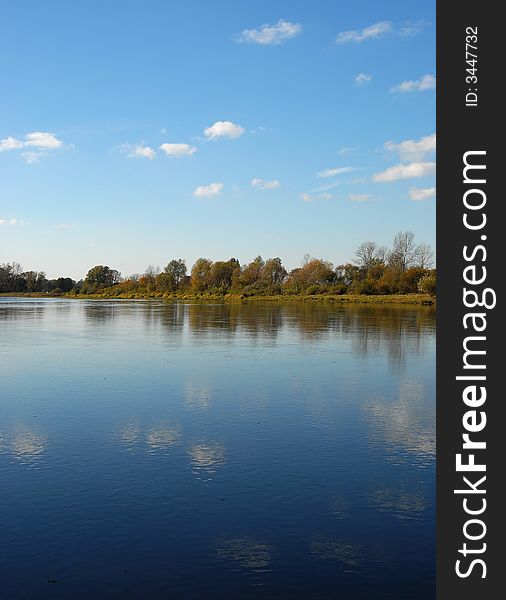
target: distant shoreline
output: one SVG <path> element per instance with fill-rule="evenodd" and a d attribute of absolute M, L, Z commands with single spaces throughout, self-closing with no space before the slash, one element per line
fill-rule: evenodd
<path fill-rule="evenodd" d="M 54 294 L 38 292 L 40 293 L 1 293 L 0 297 L 41 298 L 46 298 L 112 300 L 151 300 L 176 301 L 223 302 L 256 302 L 260 301 L 275 302 L 295 302 L 350 304 L 385 304 L 436 305 L 436 299 L 431 297 L 427 294 L 393 294 L 377 295 L 355 294 L 331 294 L 295 295 L 283 294 L 266 296 L 258 295 L 232 294 L 193 294 L 189 293 L 173 294 L 121 294 L 117 295 L 107 294 Z"/>

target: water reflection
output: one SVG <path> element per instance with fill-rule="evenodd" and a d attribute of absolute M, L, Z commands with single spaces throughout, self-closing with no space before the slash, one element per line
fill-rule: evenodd
<path fill-rule="evenodd" d="M 133 450 L 139 442 L 140 440 L 141 431 L 139 425 L 135 420 L 124 425 L 120 430 L 119 434 L 119 438 L 120 442 L 126 446 L 128 450 Z"/>
<path fill-rule="evenodd" d="M 162 422 L 142 428 L 137 419 L 132 419 L 121 427 L 118 434 L 118 439 L 123 447 L 130 451 L 138 451 L 144 449 L 149 453 L 153 454 L 168 450 L 173 446 L 178 443 L 181 437 L 181 426 Z"/>
<path fill-rule="evenodd" d="M 326 537 L 320 534 L 315 534 L 310 543 L 310 551 L 313 557 L 321 559 L 330 559 L 335 560 L 342 564 L 345 571 L 353 570 L 354 571 L 358 570 L 363 559 L 362 555 L 354 545 L 344 540 Z"/>
<path fill-rule="evenodd" d="M 272 561 L 273 548 L 269 543 L 250 537 L 241 537 L 222 541 L 217 547 L 216 552 L 218 557 L 236 562 L 243 568 L 254 571 L 258 571 L 266 569 Z"/>
<path fill-rule="evenodd" d="M 37 320 L 43 318 L 46 311 L 46 305 L 42 302 L 34 300 L 21 303 L 12 301 L 10 298 L 0 298 L 0 320 L 25 319 Z"/>
<path fill-rule="evenodd" d="M 423 492 L 406 490 L 390 489 L 384 488 L 376 491 L 373 497 L 373 504 L 377 507 L 379 511 L 391 514 L 400 519 L 417 519 L 423 511 L 427 509 L 428 504 Z"/>
<path fill-rule="evenodd" d="M 334 516 L 338 519 L 344 519 L 349 517 L 350 511 L 350 504 L 348 500 L 341 496 L 336 496 L 331 500 L 330 507 L 331 511 Z"/>
<path fill-rule="evenodd" d="M 168 449 L 178 442 L 181 434 L 181 430 L 180 427 L 173 427 L 158 425 L 155 427 L 151 427 L 146 433 L 146 442 L 150 450 L 155 452 Z"/>
<path fill-rule="evenodd" d="M 86 300 L 84 303 L 84 312 L 86 321 L 93 323 L 104 323 L 120 315 L 120 303 L 116 301 L 98 301 Z"/>
<path fill-rule="evenodd" d="M 204 475 L 212 475 L 220 467 L 225 463 L 225 449 L 223 445 L 216 443 L 202 444 L 196 444 L 190 447 L 189 451 L 188 451 L 193 471 L 197 476 Z"/>
<path fill-rule="evenodd" d="M 371 426 L 370 440 L 386 452 L 390 453 L 393 460 L 403 462 L 407 460 L 405 452 L 413 454 L 421 467 L 432 464 L 436 450 L 435 417 L 433 404 L 426 401 L 424 383 L 417 378 L 400 382 L 397 398 L 392 401 L 384 397 L 377 397 L 364 408 L 369 418 Z"/>
<path fill-rule="evenodd" d="M 34 465 L 42 456 L 46 449 L 48 440 L 47 435 L 39 430 L 22 425 L 16 425 L 11 433 L 0 434 L 0 452 L 8 452 L 22 464 L 27 465 Z"/>
<path fill-rule="evenodd" d="M 76 301 L 82 307 L 87 322 L 95 324 L 131 320 L 141 315 L 145 326 L 158 327 L 174 336 L 182 337 L 187 329 L 191 337 L 200 341 L 219 332 L 226 338 L 246 335 L 252 342 L 255 338 L 276 340 L 283 331 L 295 331 L 304 342 L 315 342 L 337 336 L 351 343 L 354 354 L 364 357 L 372 353 L 386 353 L 392 365 L 403 365 L 407 355 L 423 352 L 435 329 L 435 311 L 433 307 L 345 305 L 326 303 L 306 303 L 302 302 L 282 303 L 199 303 L 187 304 L 156 301 L 137 301 L 57 300 L 59 311 L 66 311 Z M 55 309 L 51 302 L 23 302 L 13 299 L 0 299 L 0 318 L 7 319 L 39 318 L 47 311 Z"/>
<path fill-rule="evenodd" d="M 41 579 L 40 548 L 49 547 L 62 580 L 81 589 L 84 598 L 101 598 L 105 589 L 125 600 L 143 597 L 206 597 L 206 590 L 225 589 L 233 598 L 273 597 L 331 598 L 337 589 L 343 598 L 402 598 L 427 600 L 433 597 L 435 412 L 434 399 L 434 309 L 425 307 L 352 306 L 312 303 L 253 303 L 218 304 L 58 300 L 37 303 L 0 299 L 0 376 L 2 383 L 0 422 L 18 425 L 0 427 L 0 478 L 7 491 L 2 507 L 3 546 L 14 549 L 19 571 L 0 565 L 5 597 L 47 597 L 47 576 Z M 124 566 L 139 565 L 140 576 L 129 579 Z M 82 579 L 82 564 L 94 567 L 94 577 Z M 394 592 L 388 587 L 394 579 L 399 585 Z"/>
<path fill-rule="evenodd" d="M 190 409 L 200 410 L 204 410 L 209 408 L 211 400 L 211 391 L 209 386 L 196 384 L 190 382 L 185 383 L 184 398 L 184 402 L 186 407 Z"/>

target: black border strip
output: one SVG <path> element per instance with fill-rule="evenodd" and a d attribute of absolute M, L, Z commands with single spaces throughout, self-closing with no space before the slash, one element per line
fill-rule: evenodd
<path fill-rule="evenodd" d="M 500 376 L 503 356 L 502 293 L 499 287 L 506 276 L 500 268 L 505 252 L 502 240 L 506 238 L 500 216 L 501 209 L 506 203 L 505 193 L 499 187 L 505 169 L 501 164 L 505 152 L 499 145 L 503 121 L 499 106 L 504 69 L 502 65 L 504 32 L 499 15 L 500 3 L 463 0 L 459 2 L 440 1 L 437 5 L 437 134 L 438 139 L 437 178 L 437 264 L 438 280 L 437 327 L 437 598 L 441 600 L 495 600 L 504 595 L 502 558 L 506 553 L 503 543 L 504 528 L 502 486 L 505 471 L 506 439 L 505 396 Z M 476 291 L 480 298 L 487 287 L 497 294 L 496 308 L 464 306 L 464 288 Z M 470 433 L 470 440 L 486 441 L 486 449 L 463 450 L 464 416 L 469 411 L 477 411 L 466 422 L 481 428 L 485 412 L 487 420 L 483 430 Z M 464 388 L 475 385 L 486 388 L 487 399 L 480 407 L 466 405 L 463 400 Z M 468 27 L 477 28 L 476 45 L 477 63 L 466 64 L 466 35 L 474 35 Z M 469 454 L 474 454 L 475 463 L 486 465 L 486 471 L 456 471 L 456 457 L 460 452 L 463 464 L 470 461 Z M 463 369 L 464 339 L 468 336 L 484 336 L 484 340 L 468 340 L 468 346 L 487 353 L 467 356 L 472 368 Z M 467 320 L 468 330 L 463 326 L 466 313 L 483 313 L 487 326 L 483 332 L 475 332 L 471 318 Z M 464 153 L 484 150 L 482 155 L 467 155 L 469 163 L 487 165 L 483 170 L 468 170 L 468 183 L 464 182 Z M 481 190 L 467 195 L 468 203 L 477 205 L 484 194 L 487 200 L 482 209 L 470 210 L 464 206 L 463 196 L 470 189 Z M 486 266 L 486 280 L 481 284 L 467 284 L 463 277 L 464 268 L 473 265 L 477 267 L 467 271 L 468 278 L 479 279 Z M 469 222 L 479 225 L 485 212 L 487 221 L 483 228 L 470 230 L 463 224 L 464 213 L 468 213 Z M 481 493 L 454 493 L 454 490 L 472 490 L 462 477 L 467 477 Z M 464 260 L 463 247 L 468 246 L 468 258 L 480 244 L 487 251 L 477 250 L 473 260 Z M 467 497 L 467 509 L 478 511 L 486 505 L 483 514 L 467 515 L 463 503 Z M 485 380 L 457 380 L 458 376 L 486 376 Z M 480 537 L 486 526 L 486 532 L 481 539 L 466 539 L 464 528 L 469 536 Z M 492 306 L 493 294 L 489 292 L 486 297 L 487 305 Z M 468 574 L 460 578 L 456 572 L 458 559 L 460 572 Z M 474 65 L 477 81 L 469 79 Z M 477 553 L 462 552 L 464 545 Z M 477 482 L 484 475 L 486 479 L 479 486 Z"/>

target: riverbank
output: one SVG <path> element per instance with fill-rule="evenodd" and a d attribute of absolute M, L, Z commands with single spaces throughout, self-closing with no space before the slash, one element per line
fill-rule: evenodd
<path fill-rule="evenodd" d="M 139 295 L 126 293 L 115 295 L 106 293 L 96 294 L 62 294 L 56 295 L 41 293 L 1 293 L 0 297 L 60 298 L 71 299 L 94 299 L 111 300 L 115 299 L 130 300 L 153 300 L 207 302 L 256 302 L 260 301 L 275 302 L 320 302 L 350 304 L 399 304 L 422 305 L 436 305 L 436 299 L 431 297 L 427 294 L 392 294 L 388 295 L 342 294 L 284 295 L 260 296 L 262 295 L 249 296 L 242 294 L 221 294 L 164 293 L 143 294 Z"/>

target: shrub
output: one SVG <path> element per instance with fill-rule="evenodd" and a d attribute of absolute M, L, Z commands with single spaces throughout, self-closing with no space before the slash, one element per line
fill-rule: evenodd
<path fill-rule="evenodd" d="M 419 280 L 418 285 L 418 291 L 422 293 L 427 293 L 432 297 L 436 297 L 436 274 L 433 272 L 424 276 Z"/>

